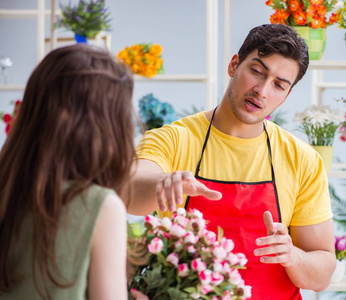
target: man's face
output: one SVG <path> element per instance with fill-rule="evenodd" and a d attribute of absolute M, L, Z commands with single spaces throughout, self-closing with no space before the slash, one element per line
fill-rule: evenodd
<path fill-rule="evenodd" d="M 297 76 L 299 69 L 298 64 L 294 61 L 278 54 L 274 54 L 268 57 L 260 58 L 257 54 L 257 50 L 255 50 L 238 66 L 239 59 L 237 55 L 233 57 L 229 65 L 229 74 L 232 78 L 228 91 L 228 101 L 232 112 L 236 119 L 246 124 L 255 124 L 260 123 L 278 107 L 285 101 Z"/>

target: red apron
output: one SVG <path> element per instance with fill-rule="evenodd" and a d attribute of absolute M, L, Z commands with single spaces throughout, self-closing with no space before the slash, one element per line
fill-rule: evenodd
<path fill-rule="evenodd" d="M 272 213 L 274 222 L 281 222 L 281 217 L 279 204 L 272 161 L 271 148 L 268 134 L 264 123 L 264 129 L 267 135 L 267 143 L 270 160 L 272 176 L 272 181 L 252 182 L 232 182 L 203 178 L 198 175 L 204 151 L 206 147 L 209 137 L 212 123 L 216 109 L 215 109 L 206 135 L 200 159 L 196 168 L 195 177 L 210 189 L 220 191 L 223 196 L 221 200 L 217 201 L 211 201 L 202 196 L 188 197 L 185 206 L 186 209 L 195 208 L 202 212 L 205 219 L 210 221 L 207 228 L 217 233 L 217 226 L 221 226 L 224 231 L 224 236 L 233 240 L 235 245 L 234 253 L 241 252 L 245 254 L 248 261 L 246 270 L 239 270 L 246 284 L 252 286 L 252 300 L 295 300 L 302 299 L 299 288 L 293 285 L 288 276 L 284 267 L 279 264 L 264 264 L 259 261 L 259 257 L 254 256 L 253 252 L 257 247 L 255 241 L 257 238 L 267 236 L 267 232 L 263 219 L 263 213 L 267 210 Z"/>

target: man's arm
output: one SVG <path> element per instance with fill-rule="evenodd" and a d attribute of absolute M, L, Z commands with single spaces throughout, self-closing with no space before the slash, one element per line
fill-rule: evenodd
<path fill-rule="evenodd" d="M 217 200 L 221 199 L 222 195 L 220 192 L 214 191 L 209 189 L 204 185 L 195 179 L 194 175 L 189 171 L 178 171 L 171 173 L 164 173 L 158 164 L 152 161 L 144 159 L 140 159 L 135 162 L 133 166 L 133 182 L 131 196 L 128 206 L 128 213 L 136 215 L 145 215 L 159 208 L 163 211 L 167 209 L 166 205 L 168 205 L 169 210 L 173 212 L 176 208 L 176 205 L 179 205 L 183 203 L 183 194 L 191 196 L 203 195 L 212 200 Z"/>
<path fill-rule="evenodd" d="M 270 212 L 264 212 L 264 222 L 267 228 L 267 232 L 268 236 L 257 239 L 256 244 L 266 247 L 255 249 L 254 254 L 260 257 L 262 263 L 279 263 L 284 266 L 289 277 L 293 284 L 300 288 L 305 289 L 313 290 L 317 292 L 324 290 L 329 284 L 331 276 L 335 268 L 336 262 L 334 246 L 334 240 L 333 223 L 332 219 L 319 224 L 307 226 L 291 226 L 289 235 L 285 225 L 281 223 L 274 223 Z M 275 256 L 265 256 L 270 254 L 275 254 Z"/>

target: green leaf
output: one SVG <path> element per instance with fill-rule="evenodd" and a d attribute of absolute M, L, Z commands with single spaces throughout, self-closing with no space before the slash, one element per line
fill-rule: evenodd
<path fill-rule="evenodd" d="M 220 242 L 224 234 L 224 232 L 222 228 L 223 227 L 218 226 L 218 241 Z"/>

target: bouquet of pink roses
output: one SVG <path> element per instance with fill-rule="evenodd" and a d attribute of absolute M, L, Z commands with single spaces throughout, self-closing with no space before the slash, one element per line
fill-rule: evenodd
<path fill-rule="evenodd" d="M 129 284 L 129 289 L 136 289 L 147 295 L 152 300 L 158 299 L 162 300 L 174 299 L 178 300 L 189 299 L 232 300 L 245 299 L 251 297 L 251 287 L 246 285 L 237 269 L 245 269 L 247 259 L 243 253 L 232 253 L 234 246 L 233 240 L 222 237 L 224 231 L 219 227 L 218 236 L 206 228 L 206 223 L 201 212 L 194 210 L 187 212 L 182 207 L 169 219 L 165 216 L 162 220 L 152 215 L 145 216 L 145 230 L 143 236 L 143 240 L 150 256 L 148 265 L 139 267 L 133 279 Z"/>

